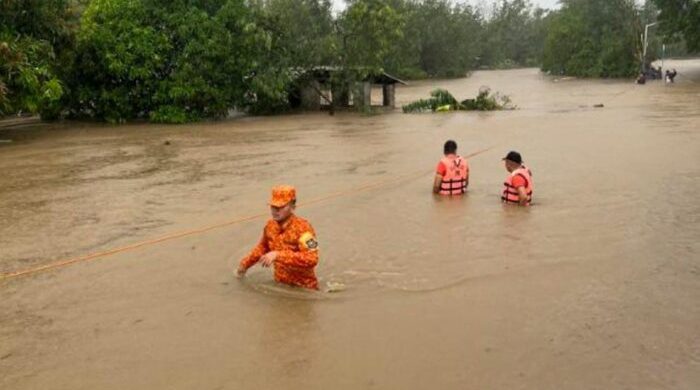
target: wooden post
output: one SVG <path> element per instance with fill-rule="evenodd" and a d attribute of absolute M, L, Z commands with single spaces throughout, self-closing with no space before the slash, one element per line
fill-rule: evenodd
<path fill-rule="evenodd" d="M 347 85 L 348 84 L 334 83 L 331 88 L 333 104 L 337 107 L 349 107 L 349 96 L 350 98 L 349 89 Z"/>
<path fill-rule="evenodd" d="M 393 108 L 395 108 L 395 84 L 383 84 L 383 106 Z"/>
<path fill-rule="evenodd" d="M 371 82 L 366 81 L 356 83 L 356 91 L 353 97 L 353 101 L 354 105 L 357 109 L 365 109 L 371 107 Z"/>
<path fill-rule="evenodd" d="M 321 105 L 321 98 L 319 94 L 320 86 L 319 82 L 315 80 L 310 80 L 309 85 L 303 86 L 301 93 L 301 104 L 302 108 L 309 110 L 319 110 Z"/>

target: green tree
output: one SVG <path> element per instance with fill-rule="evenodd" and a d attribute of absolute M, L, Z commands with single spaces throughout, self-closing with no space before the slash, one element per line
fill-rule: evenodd
<path fill-rule="evenodd" d="M 334 63 L 334 21 L 329 0 L 263 0 L 251 3 L 258 24 L 271 35 L 271 50 L 261 53 L 258 59 L 259 69 L 264 69 L 267 77 L 261 78 L 259 72 L 253 82 L 265 80 L 256 90 L 254 102 L 248 106 L 251 113 L 261 114 L 280 112 L 289 109 L 288 95 L 296 90 L 296 78 L 302 70 Z"/>
<path fill-rule="evenodd" d="M 388 0 L 348 0 L 348 8 L 338 17 L 337 26 L 336 60 L 338 64 L 346 68 L 361 68 L 371 71 L 381 70 L 392 50 L 393 45 L 402 38 L 405 19 Z"/>
<path fill-rule="evenodd" d="M 266 30 L 270 31 L 275 35 L 277 56 L 276 61 L 290 67 L 306 67 L 332 64 L 334 56 L 333 49 L 334 22 L 330 0 L 268 0 L 259 5 L 259 20 Z"/>
<path fill-rule="evenodd" d="M 410 19 L 411 33 L 410 37 L 416 44 L 418 63 L 421 70 L 431 77 L 463 77 L 474 67 L 479 51 L 478 43 L 481 37 L 479 16 L 467 5 L 453 5 L 450 1 L 440 0 L 428 0 L 416 5 Z"/>
<path fill-rule="evenodd" d="M 639 39 L 641 31 L 641 22 L 633 0 L 562 0 L 562 8 L 553 16 L 545 42 L 543 57 L 543 70 L 559 74 L 566 74 L 587 77 L 626 77 L 634 75 L 639 69 L 641 53 L 641 43 Z"/>
<path fill-rule="evenodd" d="M 70 103 L 73 114 L 115 122 L 144 118 L 159 122 L 184 122 L 210 117 L 222 117 L 233 107 L 246 107 L 257 104 L 261 97 L 283 99 L 284 76 L 271 71 L 261 59 L 265 59 L 273 48 L 273 35 L 258 25 L 254 13 L 244 0 L 93 0 L 83 15 L 77 43 L 76 64 L 71 78 L 72 92 Z"/>
<path fill-rule="evenodd" d="M 399 13 L 391 0 L 347 0 L 348 5 L 345 11 L 339 15 L 336 21 L 333 48 L 334 57 L 333 64 L 339 71 L 332 74 L 330 85 L 342 95 L 346 95 L 355 83 L 364 79 L 369 75 L 382 71 L 392 55 L 395 45 L 402 37 L 405 20 L 403 15 Z"/>
<path fill-rule="evenodd" d="M 494 5 L 490 17 L 484 23 L 482 54 L 481 63 L 489 67 L 504 68 L 518 66 L 532 66 L 540 64 L 544 44 L 546 11 L 539 8 L 534 8 L 528 0 L 502 0 Z"/>
<path fill-rule="evenodd" d="M 73 45 L 74 33 L 77 24 L 80 2 L 65 0 L 28 0 L 24 1 L 0 1 L 0 116 L 22 112 L 39 113 L 45 118 L 57 117 L 61 108 L 61 98 L 64 93 L 64 86 L 60 79 L 60 70 L 65 68 L 62 59 L 69 55 Z"/>
<path fill-rule="evenodd" d="M 364 45 L 359 47 L 356 52 L 367 50 L 374 53 L 381 53 L 380 58 L 370 61 L 363 59 L 364 63 L 375 63 L 386 71 L 403 78 L 444 77 L 464 76 L 474 66 L 479 50 L 480 28 L 480 17 L 471 7 L 448 0 L 431 0 L 419 1 L 392 0 L 380 2 L 392 11 L 383 15 L 374 15 L 374 20 L 383 22 L 363 26 L 362 20 L 357 14 L 353 15 L 356 24 L 365 37 L 361 40 L 356 38 L 359 43 L 368 41 L 381 43 L 381 50 Z M 341 19 L 338 24 L 342 27 L 339 32 L 339 40 L 345 37 L 347 32 L 345 20 Z M 342 56 L 343 41 L 338 46 Z M 377 35 L 379 40 L 372 36 Z"/>
<path fill-rule="evenodd" d="M 666 36 L 670 42 L 676 42 L 683 38 L 689 51 L 694 52 L 700 52 L 700 1 L 696 0 L 653 0 L 660 12 L 658 18 L 661 30 Z"/>

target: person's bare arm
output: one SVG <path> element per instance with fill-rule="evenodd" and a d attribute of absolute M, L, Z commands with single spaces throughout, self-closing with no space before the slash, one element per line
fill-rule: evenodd
<path fill-rule="evenodd" d="M 521 186 L 517 188 L 519 199 L 519 204 L 524 206 L 527 205 L 529 200 L 528 197 L 526 190 L 524 186 Z"/>
<path fill-rule="evenodd" d="M 436 174 L 434 180 L 433 189 L 433 193 L 434 193 L 438 194 L 440 191 L 442 183 L 442 177 L 440 174 Z"/>

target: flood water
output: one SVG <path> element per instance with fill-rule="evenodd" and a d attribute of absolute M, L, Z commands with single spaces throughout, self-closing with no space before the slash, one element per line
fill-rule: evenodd
<path fill-rule="evenodd" d="M 700 60 L 666 62 L 680 72 L 674 85 L 651 81 L 640 87 L 629 81 L 558 79 L 532 69 L 477 72 L 467 79 L 419 81 L 397 88 L 397 105 L 425 97 L 434 87 L 445 87 L 459 99 L 475 96 L 482 84 L 511 96 L 518 110 L 486 113 L 404 114 L 399 110 L 379 115 L 309 113 L 174 126 L 136 124 L 116 126 L 75 123 L 22 125 L 0 128 L 0 153 L 0 272 L 6 274 L 169 235 L 265 213 L 270 186 L 285 183 L 296 185 L 301 206 L 296 213 L 311 221 L 318 234 L 321 258 L 317 271 L 322 283 L 343 283 L 343 292 L 312 293 L 275 285 L 268 270 L 254 267 L 243 281 L 231 276 L 238 261 L 258 241 L 265 216 L 51 270 L 0 280 L 0 389 L 699 389 L 700 377 Z M 447 199 L 431 195 L 432 174 L 446 139 L 456 139 L 461 155 L 482 152 L 470 158 L 470 187 L 467 197 Z M 500 159 L 511 149 L 520 151 L 535 177 L 534 205 L 529 208 L 502 206 L 498 197 L 506 172 Z"/>

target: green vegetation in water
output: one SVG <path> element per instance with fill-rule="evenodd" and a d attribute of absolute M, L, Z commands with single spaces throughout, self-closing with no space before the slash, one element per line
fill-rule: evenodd
<path fill-rule="evenodd" d="M 410 113 L 430 111 L 435 112 L 458 111 L 475 111 L 511 110 L 517 108 L 512 103 L 510 98 L 506 95 L 498 93 L 492 93 L 489 87 L 482 87 L 475 99 L 467 99 L 460 102 L 456 100 L 452 94 L 446 90 L 442 89 L 436 89 L 432 91 L 430 99 L 421 99 L 403 106 L 402 109 L 404 113 Z"/>

